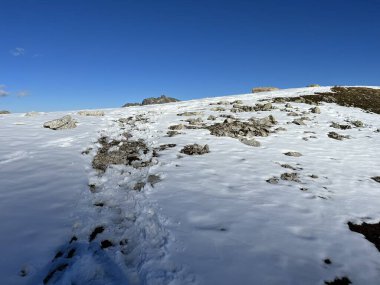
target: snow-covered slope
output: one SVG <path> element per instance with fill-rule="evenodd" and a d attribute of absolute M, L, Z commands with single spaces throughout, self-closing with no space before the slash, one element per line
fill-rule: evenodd
<path fill-rule="evenodd" d="M 231 113 L 232 101 L 241 100 L 243 105 L 252 106 L 264 99 L 294 96 L 329 91 L 329 87 L 295 89 L 206 99 L 158 105 L 105 110 L 104 117 L 85 117 L 73 112 L 46 113 L 31 117 L 18 114 L 0 116 L 0 284 L 283 284 L 321 284 L 346 275 L 354 284 L 380 284 L 380 252 L 361 235 L 348 230 L 347 222 L 378 222 L 380 218 L 380 184 L 370 178 L 380 175 L 380 133 L 375 131 L 380 127 L 379 115 L 333 104 L 319 105 L 321 113 L 310 113 L 311 105 L 291 102 L 292 107 L 284 108 L 285 103 L 275 103 L 272 110 Z M 142 168 L 115 164 L 103 172 L 92 168 L 92 160 L 102 146 L 98 141 L 101 136 L 120 141 L 126 132 L 132 135 L 131 140 L 141 139 L 150 151 L 140 156 L 150 163 Z M 272 114 L 278 123 L 271 129 L 284 128 L 264 137 L 255 137 L 262 145 L 255 147 L 244 144 L 235 138 L 214 136 L 206 127 L 225 120 L 221 115 L 231 115 L 245 123 L 250 117 L 263 118 Z M 42 128 L 43 122 L 69 114 L 79 122 L 77 128 L 58 131 Z M 180 152 L 184 146 L 195 143 L 209 146 L 210 153 L 190 156 Z M 184 128 L 175 136 L 167 136 L 168 127 L 177 124 L 187 125 L 188 118 L 202 118 L 193 128 Z M 347 130 L 336 130 L 329 125 L 333 122 L 353 126 Z M 333 131 L 350 137 L 342 140 L 331 139 L 327 134 Z M 164 144 L 176 144 L 154 154 L 151 150 Z M 291 122 L 302 116 L 307 117 L 300 126 Z M 350 121 L 362 120 L 364 127 L 354 127 Z M 138 183 L 146 183 L 141 191 L 133 190 Z M 302 156 L 286 156 L 286 152 L 300 152 Z M 185 112 L 199 112 L 192 116 L 177 116 Z M 296 173 L 289 180 L 284 173 Z M 217 120 L 207 120 L 212 114 Z"/>

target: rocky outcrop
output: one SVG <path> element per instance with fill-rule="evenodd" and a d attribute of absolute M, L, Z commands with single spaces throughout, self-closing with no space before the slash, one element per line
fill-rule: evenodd
<path fill-rule="evenodd" d="M 129 107 L 147 105 L 158 104 L 162 104 L 174 102 L 176 102 L 181 101 L 175 98 L 164 96 L 166 95 L 162 95 L 159 97 L 153 97 L 147 98 L 142 101 L 142 103 L 127 103 L 122 106 L 123 107 Z"/>
<path fill-rule="evenodd" d="M 69 115 L 64 116 L 64 117 L 44 123 L 43 127 L 53 129 L 51 130 L 56 130 L 71 129 L 76 127 L 76 121 L 72 119 L 73 118 Z"/>
<path fill-rule="evenodd" d="M 252 89 L 252 93 L 266 92 L 279 90 L 279 88 L 273 87 L 257 87 Z"/>
<path fill-rule="evenodd" d="M 12 112 L 5 110 L 0 110 L 0 115 L 9 114 Z"/>
<path fill-rule="evenodd" d="M 174 98 L 165 96 L 166 95 L 161 95 L 160 97 L 154 98 L 156 97 L 147 98 L 142 101 L 142 105 L 160 104 L 175 102 L 178 102 L 179 100 Z"/>

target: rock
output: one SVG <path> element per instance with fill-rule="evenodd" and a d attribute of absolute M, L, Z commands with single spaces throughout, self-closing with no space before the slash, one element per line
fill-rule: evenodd
<path fill-rule="evenodd" d="M 283 127 L 279 127 L 275 129 L 274 128 L 274 132 L 285 131 L 287 131 L 287 129 Z"/>
<path fill-rule="evenodd" d="M 293 107 L 290 103 L 286 103 L 285 106 L 285 108 L 293 108 Z"/>
<path fill-rule="evenodd" d="M 244 144 L 255 147 L 259 147 L 261 146 L 260 142 L 259 142 L 253 138 L 247 139 L 249 138 L 242 138 L 238 139 Z"/>
<path fill-rule="evenodd" d="M 259 104 L 259 103 L 255 105 L 254 108 L 255 111 L 269 111 L 273 109 L 274 109 L 271 103 Z"/>
<path fill-rule="evenodd" d="M 349 278 L 345 277 L 340 277 L 342 278 L 337 277 L 332 281 L 325 281 L 325 285 L 347 285 L 352 284 L 352 283 Z"/>
<path fill-rule="evenodd" d="M 127 103 L 122 106 L 123 107 L 130 107 L 137 106 L 141 106 L 141 104 L 139 103 Z"/>
<path fill-rule="evenodd" d="M 202 122 L 202 118 L 198 117 L 199 118 L 192 118 L 185 120 L 187 122 L 191 125 L 197 125 L 202 124 L 203 120 Z"/>
<path fill-rule="evenodd" d="M 292 121 L 293 124 L 300 125 L 306 125 L 302 119 L 296 119 Z"/>
<path fill-rule="evenodd" d="M 294 170 L 297 170 L 297 168 L 292 166 L 288 164 L 281 164 L 281 167 Z"/>
<path fill-rule="evenodd" d="M 80 111 L 79 110 L 78 115 L 87 116 L 104 116 L 104 112 L 103 111 L 93 110 L 82 110 L 84 111 Z"/>
<path fill-rule="evenodd" d="M 216 117 L 212 115 L 211 115 L 206 119 L 209 120 L 216 120 Z"/>
<path fill-rule="evenodd" d="M 277 177 L 273 177 L 268 179 L 265 181 L 271 184 L 278 184 L 280 179 Z"/>
<path fill-rule="evenodd" d="M 154 185 L 161 181 L 161 180 L 160 176 L 156 175 L 149 175 L 147 179 L 147 181 L 153 188 L 154 186 Z"/>
<path fill-rule="evenodd" d="M 376 177 L 372 177 L 370 178 L 377 182 L 380 183 L 380 176 L 374 176 Z"/>
<path fill-rule="evenodd" d="M 273 91 L 279 90 L 279 88 L 273 87 L 256 87 L 252 89 L 252 93 L 268 92 Z"/>
<path fill-rule="evenodd" d="M 181 133 L 177 131 L 171 131 L 173 130 L 167 132 L 168 137 L 172 137 Z"/>
<path fill-rule="evenodd" d="M 283 180 L 289 181 L 300 182 L 299 178 L 298 173 L 285 173 L 281 174 L 280 178 Z"/>
<path fill-rule="evenodd" d="M 32 112 L 28 112 L 23 116 L 28 117 L 32 117 L 40 115 L 40 113 L 39 112 L 31 111 Z"/>
<path fill-rule="evenodd" d="M 298 116 L 301 115 L 295 112 L 290 112 L 286 115 L 289 116 Z"/>
<path fill-rule="evenodd" d="M 294 101 L 292 102 L 299 103 L 306 103 L 306 102 L 305 98 L 301 97 L 294 99 Z"/>
<path fill-rule="evenodd" d="M 237 105 L 242 104 L 243 104 L 243 101 L 241 100 L 236 100 L 230 103 L 233 105 L 234 104 L 239 104 Z"/>
<path fill-rule="evenodd" d="M 225 111 L 226 109 L 222 107 L 214 107 L 216 108 L 211 108 L 211 111 Z"/>
<path fill-rule="evenodd" d="M 340 124 L 339 124 L 335 122 L 331 122 L 333 123 L 329 126 L 337 129 L 345 130 L 350 129 L 351 129 L 351 126 L 350 125 Z"/>
<path fill-rule="evenodd" d="M 46 122 L 47 123 L 44 123 L 43 127 L 52 129 L 54 130 L 71 129 L 76 127 L 76 121 L 72 119 L 70 115 L 67 115 L 63 117 L 62 118 Z"/>
<path fill-rule="evenodd" d="M 234 104 L 232 109 L 230 111 L 234 113 L 243 112 L 253 112 L 255 111 L 255 107 L 253 106 L 244 105 Z"/>
<path fill-rule="evenodd" d="M 359 120 L 354 120 L 356 121 L 351 121 L 351 125 L 352 124 L 356 127 L 361 128 L 359 127 L 364 127 L 364 123 L 363 122 Z"/>
<path fill-rule="evenodd" d="M 198 144 L 193 144 L 191 145 L 187 145 L 179 152 L 189 155 L 201 155 L 207 153 L 209 153 L 209 147 L 207 144 L 203 146 Z"/>
<path fill-rule="evenodd" d="M 328 133 L 328 137 L 329 137 L 333 139 L 339 140 L 348 139 L 349 137 L 350 136 L 341 135 L 335 132 L 330 132 Z"/>
<path fill-rule="evenodd" d="M 179 100 L 174 98 L 165 96 L 166 95 L 161 95 L 160 97 L 154 98 L 156 97 L 147 98 L 142 101 L 142 105 L 160 104 L 168 103 L 173 102 L 178 102 Z"/>
<path fill-rule="evenodd" d="M 145 182 L 138 182 L 133 186 L 133 190 L 140 191 L 145 187 Z"/>
<path fill-rule="evenodd" d="M 309 85 L 305 86 L 307 87 L 320 87 L 320 85 L 318 84 L 311 84 Z"/>
<path fill-rule="evenodd" d="M 299 157 L 303 155 L 302 154 L 298 152 L 287 152 L 285 153 L 284 154 L 284 155 L 289 156 L 295 157 Z"/>
<path fill-rule="evenodd" d="M 175 124 L 177 125 L 173 125 L 169 126 L 169 130 L 181 130 L 185 127 L 184 126 L 183 124 Z"/>
<path fill-rule="evenodd" d="M 12 112 L 5 110 L 0 110 L 0 115 L 12 114 L 10 113 Z"/>
<path fill-rule="evenodd" d="M 321 112 L 319 107 L 314 107 L 309 109 L 311 113 L 320 114 Z"/>
<path fill-rule="evenodd" d="M 200 112 L 185 112 L 177 114 L 177 116 L 195 116 L 203 114 Z"/>

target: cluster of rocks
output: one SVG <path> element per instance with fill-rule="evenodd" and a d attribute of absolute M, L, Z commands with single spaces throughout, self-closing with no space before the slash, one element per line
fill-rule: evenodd
<path fill-rule="evenodd" d="M 67 129 L 71 129 L 76 127 L 76 121 L 69 115 L 64 116 L 64 117 L 46 122 L 43 125 L 44 128 L 48 128 L 54 130 L 60 130 Z"/>
<path fill-rule="evenodd" d="M 143 105 L 162 104 L 174 102 L 176 102 L 181 101 L 175 98 L 164 96 L 166 95 L 162 95 L 159 97 L 153 97 L 147 98 L 142 101 L 142 103 L 127 103 L 122 106 L 122 107 L 139 106 Z"/>
<path fill-rule="evenodd" d="M 101 137 L 98 141 L 101 145 L 92 161 L 92 166 L 93 168 L 104 172 L 109 165 L 128 165 L 132 166 L 136 168 L 145 167 L 151 164 L 151 160 L 144 161 L 141 157 L 141 155 L 146 154 L 150 151 L 146 145 L 143 140 L 131 140 L 127 139 L 121 140 L 110 140 L 109 142 L 107 137 Z"/>
<path fill-rule="evenodd" d="M 252 118 L 246 122 L 241 121 L 227 118 L 221 123 L 216 123 L 208 127 L 207 127 L 212 135 L 219 136 L 228 136 L 234 138 L 246 137 L 261 136 L 265 137 L 269 135 L 271 131 L 270 128 L 276 124 L 275 118 L 271 115 L 262 119 Z"/>
<path fill-rule="evenodd" d="M 189 155 L 200 155 L 211 152 L 209 150 L 209 146 L 206 144 L 202 146 L 203 145 L 195 144 L 190 144 L 192 145 L 187 145 L 179 152 Z"/>
<path fill-rule="evenodd" d="M 12 112 L 5 110 L 0 110 L 0 115 L 9 114 Z"/>
<path fill-rule="evenodd" d="M 250 112 L 265 111 L 269 111 L 273 109 L 275 109 L 274 108 L 271 103 L 266 103 L 262 104 L 258 103 L 254 106 L 250 106 L 238 104 L 234 104 L 232 110 L 231 108 L 231 112 L 235 113 L 240 112 Z"/>

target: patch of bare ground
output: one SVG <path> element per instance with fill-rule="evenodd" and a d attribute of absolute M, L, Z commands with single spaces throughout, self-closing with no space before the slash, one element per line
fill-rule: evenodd
<path fill-rule="evenodd" d="M 285 98 L 274 98 L 274 102 L 279 102 L 283 100 L 293 102 L 299 102 L 313 104 L 318 104 L 322 102 L 335 103 L 342 106 L 351 107 L 355 107 L 360 108 L 366 111 L 375 113 L 380 114 L 380 89 L 376 89 L 364 87 L 344 87 L 336 86 L 331 88 L 331 92 L 323 92 L 315 93 L 315 95 L 306 95 L 297 97 Z"/>
<path fill-rule="evenodd" d="M 378 250 L 379 252 L 380 250 L 380 221 L 379 223 L 371 224 L 364 222 L 361 224 L 355 224 L 351 222 L 348 222 L 348 226 L 351 231 L 359 233 L 363 235 L 369 241 L 375 245 Z"/>
<path fill-rule="evenodd" d="M 345 277 L 338 278 L 338 277 L 336 278 L 332 281 L 325 281 L 325 284 L 328 285 L 347 285 L 352 284 L 352 283 L 349 278 Z"/>

